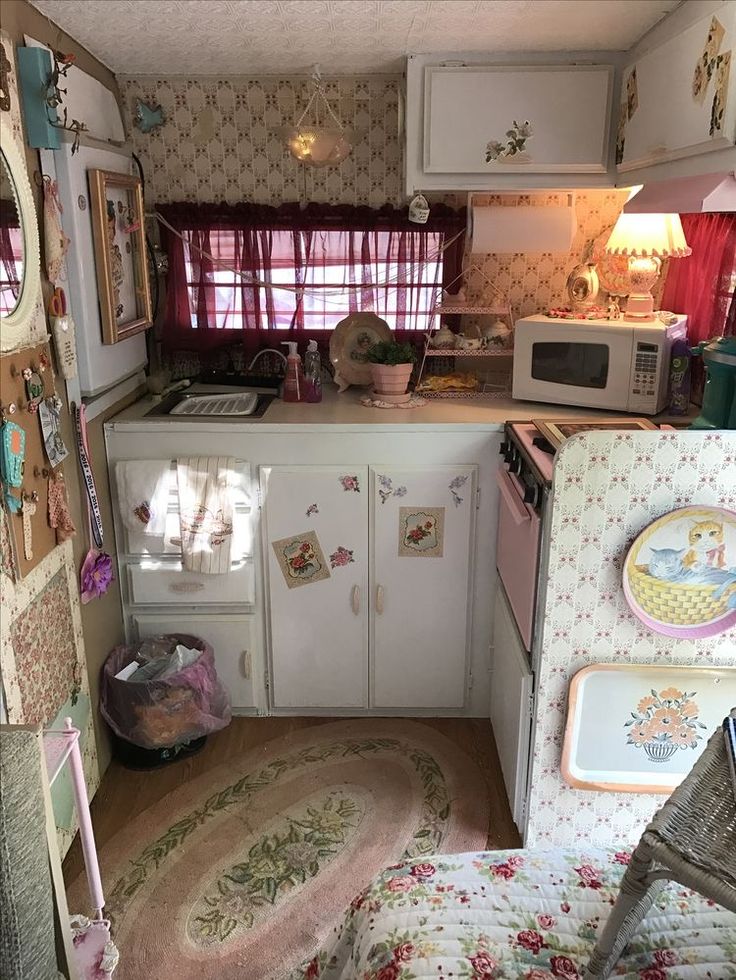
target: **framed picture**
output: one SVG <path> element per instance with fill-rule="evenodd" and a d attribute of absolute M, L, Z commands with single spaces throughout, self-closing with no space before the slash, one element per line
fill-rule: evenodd
<path fill-rule="evenodd" d="M 144 210 L 141 180 L 131 175 L 95 169 L 88 171 L 97 278 L 101 315 L 103 342 L 110 345 L 119 342 L 153 325 L 144 226 Z"/>
<path fill-rule="evenodd" d="M 581 417 L 569 419 L 533 419 L 532 423 L 556 451 L 564 441 L 572 436 L 583 432 L 607 430 L 656 430 L 657 426 L 648 419 L 626 417 L 602 419 Z"/>
<path fill-rule="evenodd" d="M 577 672 L 570 683 L 561 768 L 563 779 L 576 789 L 640 793 L 670 793 L 685 777 L 703 750 L 710 736 L 722 723 L 736 703 L 736 668 L 637 665 L 625 664 L 594 664 Z"/>
<path fill-rule="evenodd" d="M 634 614 L 653 631 L 677 638 L 697 639 L 716 635 L 736 626 L 736 512 L 713 506 L 691 506 L 678 509 L 664 515 L 645 528 L 634 541 L 626 557 L 622 575 L 624 594 Z"/>

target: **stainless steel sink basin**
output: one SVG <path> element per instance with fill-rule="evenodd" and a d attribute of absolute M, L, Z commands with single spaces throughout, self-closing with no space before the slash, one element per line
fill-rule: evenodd
<path fill-rule="evenodd" d="M 196 384 L 185 390 L 173 393 L 149 410 L 147 416 L 174 416 L 190 419 L 256 418 L 262 416 L 275 395 L 270 393 L 227 386 L 214 386 L 203 384 Z"/>

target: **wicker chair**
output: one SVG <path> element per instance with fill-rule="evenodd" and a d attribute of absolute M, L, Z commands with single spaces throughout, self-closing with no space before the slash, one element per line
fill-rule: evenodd
<path fill-rule="evenodd" d="M 660 892 L 671 880 L 691 889 L 736 913 L 736 800 L 727 757 L 723 732 L 719 728 L 711 737 L 704 751 L 680 786 L 676 788 L 645 830 L 623 877 L 619 895 L 596 945 L 584 976 L 584 980 L 605 980 Z"/>

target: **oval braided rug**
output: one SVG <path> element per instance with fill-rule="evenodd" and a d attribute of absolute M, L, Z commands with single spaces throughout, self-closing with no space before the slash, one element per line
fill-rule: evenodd
<path fill-rule="evenodd" d="M 145 810 L 101 849 L 100 861 L 113 935 L 122 955 L 115 980 L 265 980 L 285 977 L 318 949 L 353 899 L 378 871 L 408 856 L 485 849 L 489 812 L 485 780 L 473 761 L 444 736 L 420 722 L 388 719 L 364 719 L 324 724 L 267 742 L 241 757 L 213 768 Z M 71 911 L 88 907 L 83 874 L 69 889 Z"/>

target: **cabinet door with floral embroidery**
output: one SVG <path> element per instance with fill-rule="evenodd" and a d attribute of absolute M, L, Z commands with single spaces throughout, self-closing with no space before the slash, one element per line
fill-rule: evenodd
<path fill-rule="evenodd" d="M 276 466 L 261 468 L 261 486 L 265 501 L 263 548 L 267 572 L 272 706 L 276 709 L 302 707 L 367 707 L 368 639 L 368 467 L 300 466 Z"/>
<path fill-rule="evenodd" d="M 372 469 L 372 557 L 371 580 L 372 666 L 372 707 L 457 708 L 464 706 L 467 682 L 467 652 L 470 627 L 473 539 L 472 535 L 476 506 L 477 466 L 376 467 Z"/>

